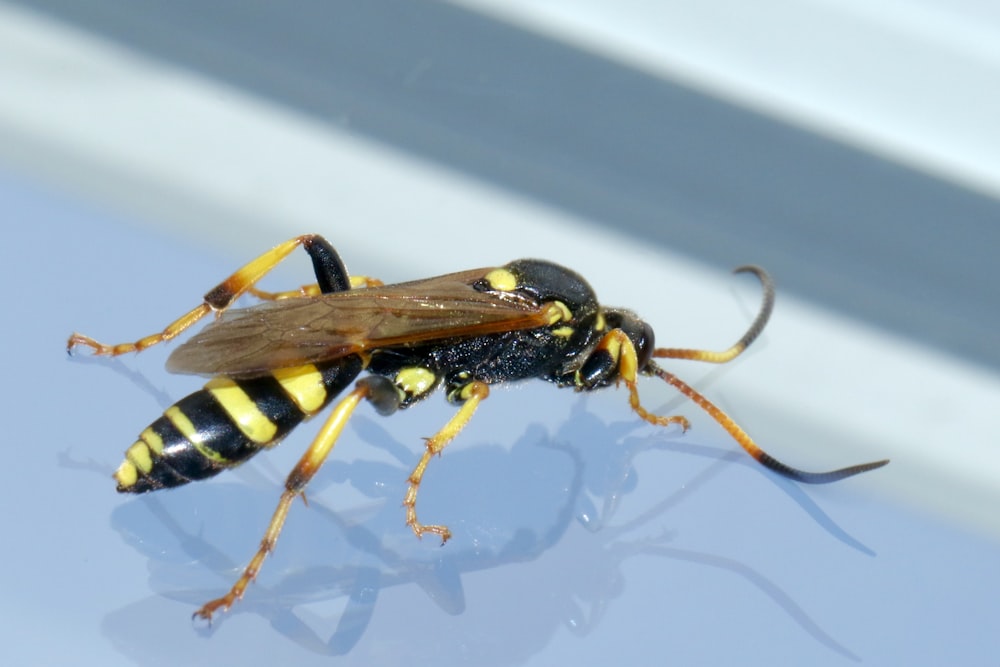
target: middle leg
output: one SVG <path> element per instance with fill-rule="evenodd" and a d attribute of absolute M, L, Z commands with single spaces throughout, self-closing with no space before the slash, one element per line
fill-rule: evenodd
<path fill-rule="evenodd" d="M 473 381 L 460 389 L 456 395 L 458 399 L 464 401 L 460 409 L 441 430 L 431 437 L 426 439 L 426 446 L 420 460 L 408 479 L 408 489 L 403 502 L 406 509 L 406 523 L 420 539 L 426 532 L 438 535 L 444 543 L 451 537 L 450 529 L 443 525 L 424 525 L 418 521 L 416 510 L 417 493 L 425 471 L 432 457 L 440 454 L 449 443 L 468 423 L 478 406 L 489 394 L 488 384 L 478 381 Z"/>

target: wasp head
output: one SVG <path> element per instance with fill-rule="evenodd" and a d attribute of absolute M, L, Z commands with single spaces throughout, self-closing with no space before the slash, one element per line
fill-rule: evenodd
<path fill-rule="evenodd" d="M 621 367 L 622 347 L 614 338 L 605 336 L 590 352 L 573 376 L 573 385 L 582 390 L 591 390 L 606 386 L 619 380 Z M 605 309 L 601 314 L 603 333 L 618 330 L 625 334 L 635 351 L 637 371 L 641 373 L 650 362 L 655 346 L 655 339 L 652 327 L 633 312 L 622 309 Z"/>

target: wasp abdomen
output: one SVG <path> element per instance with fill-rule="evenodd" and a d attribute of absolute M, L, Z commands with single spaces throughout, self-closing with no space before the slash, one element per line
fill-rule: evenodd
<path fill-rule="evenodd" d="M 275 445 L 300 423 L 322 409 L 360 373 L 364 364 L 358 356 L 352 355 L 333 362 L 277 369 L 264 376 L 242 379 L 223 377 L 212 378 L 204 387 L 177 402 L 140 434 L 139 439 L 126 450 L 125 459 L 114 474 L 120 492 L 138 493 L 176 486 L 213 476 L 248 459 L 262 449 Z"/>

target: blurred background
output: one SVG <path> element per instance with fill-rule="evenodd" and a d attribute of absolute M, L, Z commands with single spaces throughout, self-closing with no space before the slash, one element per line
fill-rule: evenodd
<path fill-rule="evenodd" d="M 8 458 L 2 491 L 12 512 L 0 634 L 15 663 L 155 664 L 330 660 L 496 664 L 716 663 L 810 664 L 989 664 L 1000 646 L 988 623 L 997 613 L 1000 465 L 994 421 L 1000 399 L 996 257 L 1000 244 L 1000 6 L 978 0 L 709 2 L 422 0 L 243 2 L 0 1 L 0 215 L 5 221 Z M 64 337 L 75 329 L 115 343 L 159 330 L 237 266 L 289 236 L 319 231 L 335 244 L 353 272 L 398 281 L 533 256 L 554 259 L 585 274 L 605 303 L 633 308 L 654 326 L 660 345 L 722 349 L 738 338 L 758 307 L 758 287 L 729 269 L 753 262 L 771 271 L 780 290 L 773 322 L 746 356 L 728 367 L 670 366 L 732 414 L 772 455 L 810 470 L 892 457 L 890 467 L 828 488 L 802 488 L 757 470 L 713 422 L 651 380 L 642 386 L 646 407 L 692 418 L 689 434 L 641 426 L 616 391 L 585 398 L 534 384 L 494 393 L 467 432 L 430 469 L 421 514 L 451 524 L 457 537 L 443 549 L 405 534 L 399 502 L 420 445 L 452 412 L 439 398 L 387 421 L 362 412 L 319 479 L 309 510 L 297 505 L 278 550 L 244 603 L 211 630 L 190 626 L 190 611 L 226 589 L 259 540 L 285 474 L 316 429 L 306 426 L 275 453 L 212 482 L 146 498 L 119 498 L 107 477 L 136 433 L 199 380 L 165 375 L 163 349 L 113 362 L 63 358 Z M 265 287 L 279 288 L 310 281 L 305 254 L 287 261 Z"/>

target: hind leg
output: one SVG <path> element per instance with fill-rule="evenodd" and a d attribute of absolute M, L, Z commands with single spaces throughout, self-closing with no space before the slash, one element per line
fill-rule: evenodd
<path fill-rule="evenodd" d="M 176 337 L 210 313 L 219 314 L 228 308 L 242 295 L 254 289 L 254 285 L 299 246 L 303 247 L 311 258 L 317 279 L 315 289 L 322 294 L 351 289 L 352 283 L 345 266 L 334 248 L 320 235 L 303 235 L 287 241 L 271 249 L 242 267 L 208 292 L 201 304 L 170 323 L 162 331 L 141 338 L 133 342 L 107 345 L 83 334 L 73 333 L 67 341 L 67 351 L 71 352 L 78 346 L 88 347 L 95 355 L 116 356 L 131 352 L 138 352 Z"/>

